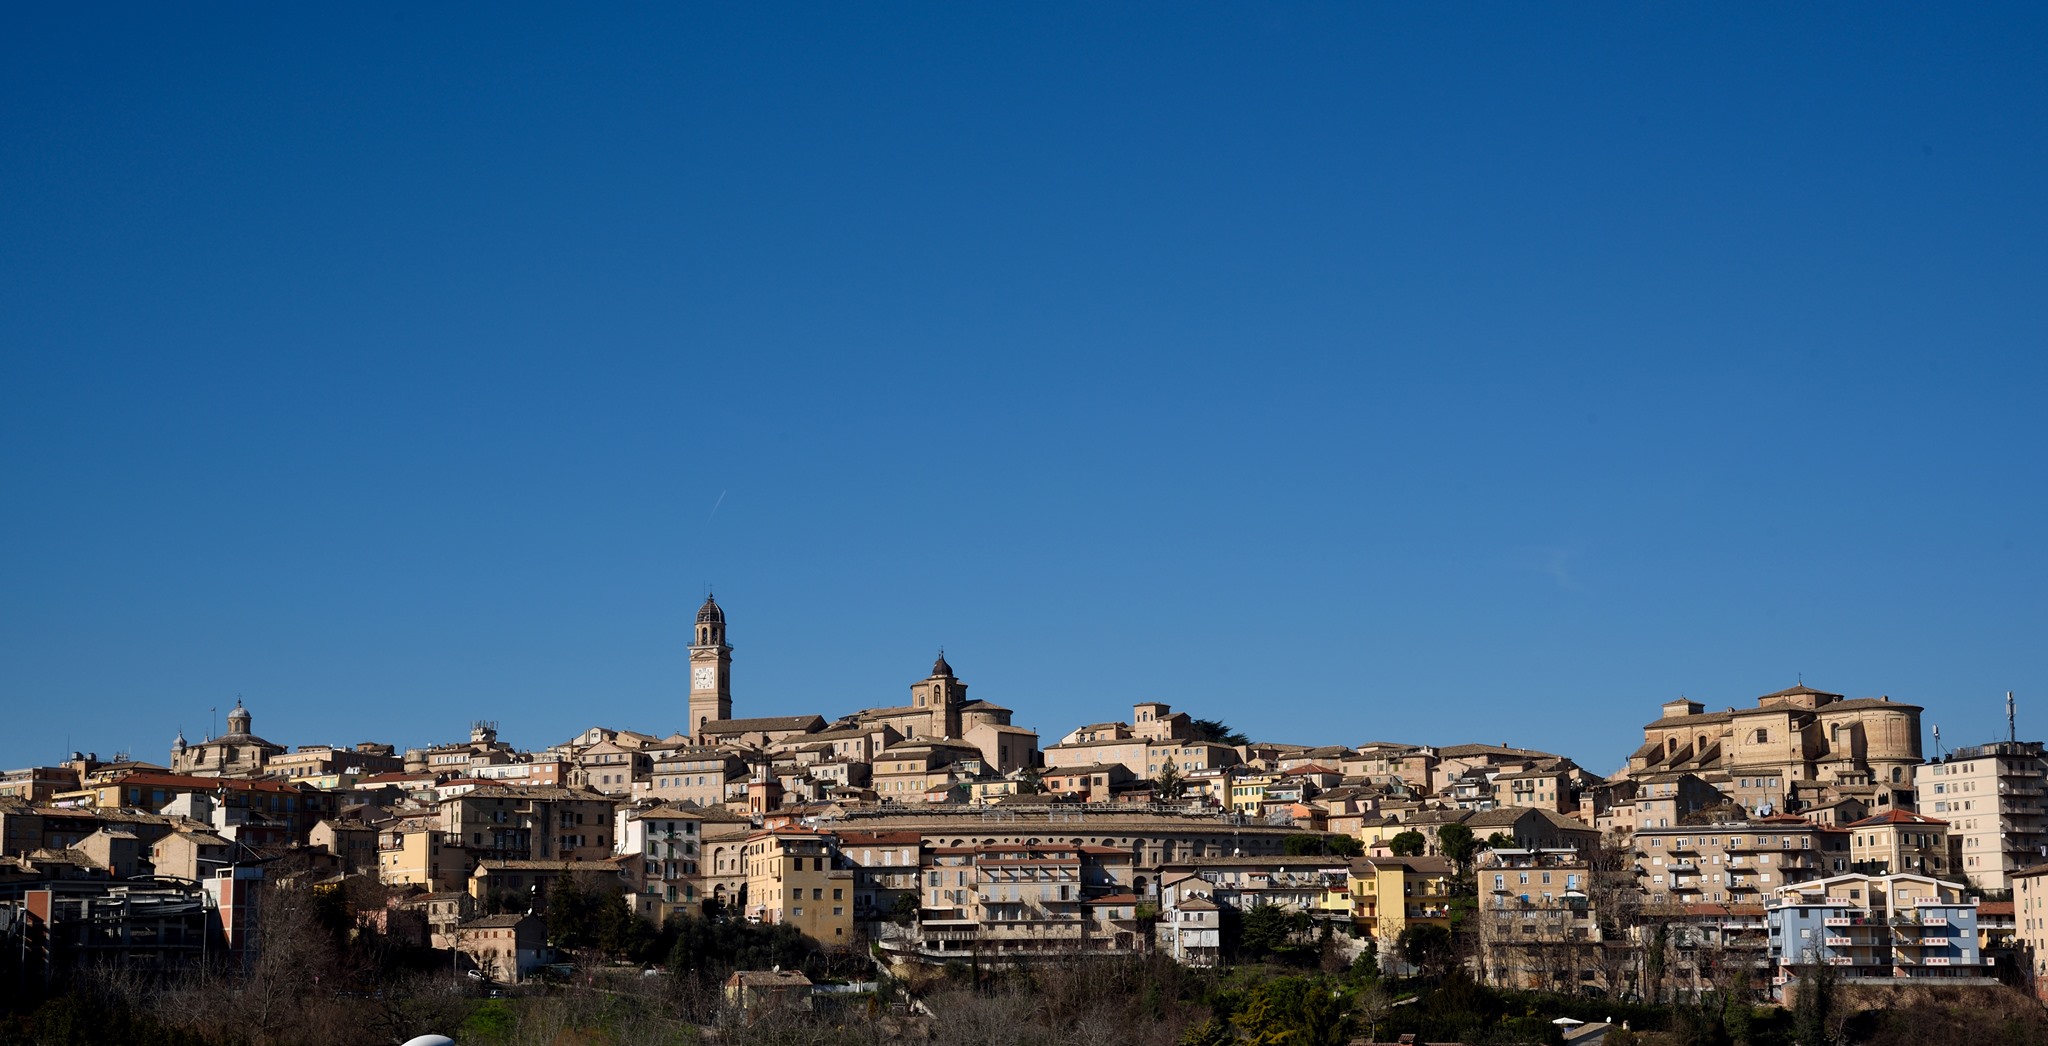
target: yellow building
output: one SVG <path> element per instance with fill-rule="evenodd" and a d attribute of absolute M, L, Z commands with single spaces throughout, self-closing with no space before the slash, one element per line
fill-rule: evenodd
<path fill-rule="evenodd" d="M 1434 925 L 1450 929 L 1453 871 L 1449 861 L 1439 857 L 1374 857 L 1355 859 L 1350 864 L 1350 894 L 1353 924 L 1362 932 L 1378 940 L 1382 953 L 1391 949 L 1404 930 L 1415 925 Z"/>
<path fill-rule="evenodd" d="M 789 827 L 758 832 L 748 837 L 743 848 L 746 874 L 743 911 L 748 919 L 774 925 L 794 925 L 806 936 L 828 947 L 851 945 L 854 904 L 854 870 L 837 866 L 836 840 L 831 834 L 803 828 Z"/>
<path fill-rule="evenodd" d="M 876 757 L 872 777 L 874 790 L 883 802 L 918 803 L 927 801 L 927 793 L 934 788 L 951 785 L 955 779 L 954 764 L 967 760 L 980 760 L 980 751 L 966 742 L 926 737 L 920 737 L 892 745 Z"/>
<path fill-rule="evenodd" d="M 378 879 L 388 885 L 416 884 L 437 891 L 458 891 L 466 888 L 473 866 L 471 851 L 457 842 L 447 841 L 433 818 L 419 818 L 400 821 L 380 831 L 378 855 Z"/>
<path fill-rule="evenodd" d="M 1239 775 L 1229 785 L 1229 808 L 1234 812 L 1257 814 L 1262 811 L 1266 798 L 1266 788 L 1280 778 L 1278 774 L 1270 772 L 1256 772 Z"/>

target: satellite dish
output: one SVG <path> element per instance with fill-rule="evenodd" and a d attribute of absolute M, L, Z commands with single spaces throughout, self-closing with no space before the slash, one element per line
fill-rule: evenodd
<path fill-rule="evenodd" d="M 446 1036 L 436 1034 L 420 1035 L 407 1041 L 403 1046 L 455 1046 L 454 1040 Z"/>

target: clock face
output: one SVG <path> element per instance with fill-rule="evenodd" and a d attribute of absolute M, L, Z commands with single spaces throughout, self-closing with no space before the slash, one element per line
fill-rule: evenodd
<path fill-rule="evenodd" d="M 716 672 L 715 668 L 711 666 L 700 666 L 694 669 L 693 678 L 693 689 L 700 690 L 709 690 L 714 687 Z"/>

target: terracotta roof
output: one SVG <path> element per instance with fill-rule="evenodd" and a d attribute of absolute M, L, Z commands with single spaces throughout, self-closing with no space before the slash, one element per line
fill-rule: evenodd
<path fill-rule="evenodd" d="M 1850 829 L 1883 825 L 1937 825 L 1945 827 L 1949 825 L 1948 821 L 1928 817 L 1902 810 L 1894 809 L 1884 813 L 1863 818 L 1844 826 Z"/>
<path fill-rule="evenodd" d="M 1368 869 L 1400 867 L 1419 874 L 1449 874 L 1454 870 L 1451 862 L 1446 858 L 1430 856 L 1409 856 L 1405 857 L 1369 857 L 1352 859 L 1350 867 L 1353 872 L 1362 872 Z"/>
<path fill-rule="evenodd" d="M 1342 776 L 1340 771 L 1315 763 L 1310 763 L 1294 767 L 1281 772 L 1281 776 L 1319 774 Z"/>
<path fill-rule="evenodd" d="M 726 987 L 755 988 L 780 988 L 809 987 L 813 984 L 808 977 L 799 971 L 737 971 L 730 975 L 726 983 Z"/>
<path fill-rule="evenodd" d="M 655 818 L 678 818 L 694 820 L 704 820 L 704 815 L 700 809 L 682 807 L 668 804 L 664 804 L 643 810 L 631 812 L 628 818 L 636 820 Z"/>
<path fill-rule="evenodd" d="M 1823 715 L 1838 711 L 1849 711 L 1875 709 L 1891 709 L 1917 711 L 1923 711 L 1922 706 L 1893 701 L 1888 698 L 1859 698 L 1838 701 L 1828 705 L 1821 710 Z"/>
<path fill-rule="evenodd" d="M 1464 744 L 1445 747 L 1437 751 L 1438 757 L 1442 759 L 1462 758 L 1479 755 L 1504 755 L 1555 758 L 1554 754 L 1541 751 L 1483 744 Z"/>
<path fill-rule="evenodd" d="M 709 734 L 787 730 L 814 732 L 823 728 L 825 721 L 821 715 L 805 715 L 719 720 L 713 720 L 705 723 L 700 734 Z"/>
<path fill-rule="evenodd" d="M 1063 776 L 1080 774 L 1087 775 L 1112 771 L 1128 771 L 1128 767 L 1121 763 L 1092 763 L 1070 767 L 1048 767 L 1041 770 L 1041 777 Z"/>
<path fill-rule="evenodd" d="M 1772 698 L 1796 696 L 1817 696 L 1841 699 L 1844 695 L 1822 691 L 1800 684 L 1793 687 L 1763 695 L 1757 699 L 1760 701 Z"/>
<path fill-rule="evenodd" d="M 131 785 L 182 787 L 206 790 L 221 788 L 238 791 L 297 792 L 304 790 L 295 782 L 272 779 L 219 778 L 156 772 L 139 771 L 127 774 L 103 785 L 93 787 L 123 787 Z"/>
<path fill-rule="evenodd" d="M 1731 722 L 1736 714 L 1731 709 L 1717 712 L 1705 712 L 1693 715 L 1663 717 L 1646 725 L 1645 729 L 1683 725 L 1688 726 L 1707 725 Z"/>
<path fill-rule="evenodd" d="M 477 871 L 551 871 L 567 873 L 590 872 L 618 873 L 622 859 L 637 861 L 641 855 L 627 854 L 601 861 L 521 860 L 484 860 L 479 863 Z"/>
<path fill-rule="evenodd" d="M 481 917 L 460 924 L 462 929 L 514 928 L 527 919 L 537 919 L 539 917 L 521 914 L 504 914 Z"/>
<path fill-rule="evenodd" d="M 920 845 L 923 837 L 919 832 L 840 832 L 839 836 L 842 848 L 860 846 Z"/>

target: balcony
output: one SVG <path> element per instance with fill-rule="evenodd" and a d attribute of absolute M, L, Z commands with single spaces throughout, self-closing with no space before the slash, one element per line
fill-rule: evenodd
<path fill-rule="evenodd" d="M 1851 925 L 1852 919 L 1847 916 L 1828 916 L 1823 918 L 1823 925 L 1826 927 L 1845 927 Z"/>
<path fill-rule="evenodd" d="M 1829 936 L 1824 938 L 1824 944 L 1829 947 L 1840 947 L 1845 948 L 1851 946 L 1853 942 L 1851 938 L 1844 936 Z"/>

